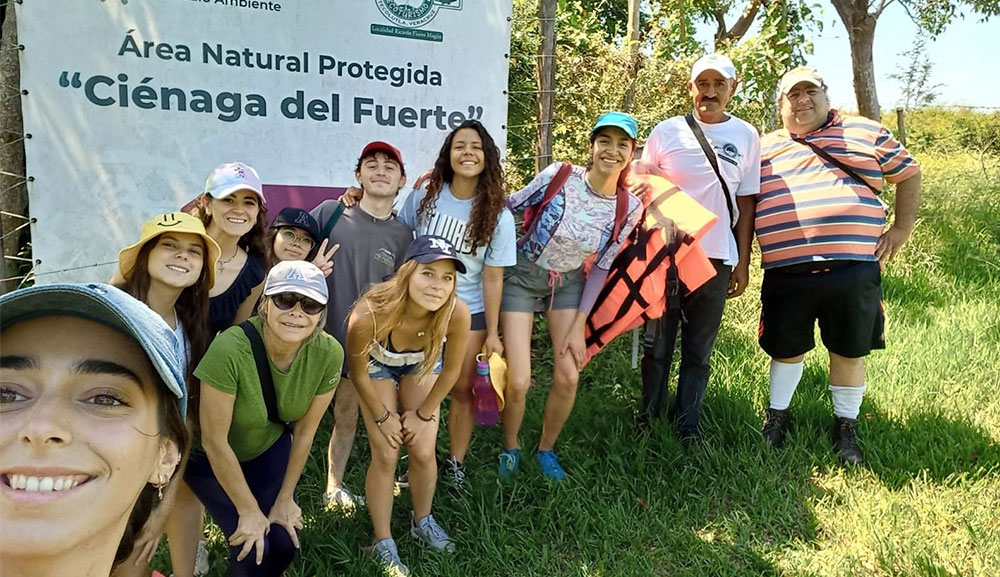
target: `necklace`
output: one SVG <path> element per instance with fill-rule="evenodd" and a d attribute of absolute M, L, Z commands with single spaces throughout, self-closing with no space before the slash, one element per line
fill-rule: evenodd
<path fill-rule="evenodd" d="M 217 262 L 217 266 L 220 272 L 225 270 L 225 265 L 232 261 L 239 253 L 239 246 L 237 245 L 233 255 L 228 259 L 224 260 L 220 259 Z"/>
<path fill-rule="evenodd" d="M 418 331 L 416 334 L 417 337 L 422 337 L 426 335 L 425 331 Z"/>

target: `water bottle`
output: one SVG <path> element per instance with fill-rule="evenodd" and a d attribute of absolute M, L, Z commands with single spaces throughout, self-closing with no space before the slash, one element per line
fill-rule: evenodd
<path fill-rule="evenodd" d="M 477 355 L 476 374 L 473 384 L 474 406 L 474 415 L 476 423 L 485 427 L 493 427 L 499 420 L 499 409 L 497 396 L 492 386 L 489 371 L 489 364 L 484 354 Z"/>

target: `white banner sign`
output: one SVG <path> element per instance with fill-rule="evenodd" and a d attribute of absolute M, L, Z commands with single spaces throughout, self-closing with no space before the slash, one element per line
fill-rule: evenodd
<path fill-rule="evenodd" d="M 239 160 L 256 167 L 264 183 L 279 193 L 267 203 L 270 214 L 294 199 L 282 198 L 282 190 L 322 190 L 354 184 L 354 167 L 365 142 L 384 139 L 401 150 L 410 179 L 431 168 L 447 132 L 468 118 L 481 119 L 503 152 L 506 140 L 506 100 L 511 0 L 29 0 L 16 6 L 21 58 L 25 142 L 31 216 L 38 220 L 31 231 L 38 282 L 106 281 L 115 269 L 117 250 L 137 240 L 142 223 L 155 214 L 175 210 L 200 193 L 207 175 L 218 163 Z"/>

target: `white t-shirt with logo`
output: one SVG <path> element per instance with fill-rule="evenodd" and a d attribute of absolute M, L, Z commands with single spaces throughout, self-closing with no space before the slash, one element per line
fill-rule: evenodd
<path fill-rule="evenodd" d="M 417 190 L 410 193 L 396 216 L 399 220 L 414 229 L 416 235 L 432 234 L 447 238 L 458 251 L 460 260 L 466 265 L 467 273 L 458 275 L 457 286 L 458 296 L 468 305 L 471 314 L 477 314 L 485 311 L 482 289 L 482 273 L 484 265 L 499 267 L 513 266 L 516 262 L 516 235 L 514 219 L 507 207 L 501 211 L 488 246 L 479 246 L 474 253 L 465 235 L 475 198 L 460 200 L 453 196 L 448 183 L 444 183 L 428 218 L 418 218 L 417 213 L 420 203 L 426 195 L 426 190 Z"/>
<path fill-rule="evenodd" d="M 641 159 L 657 166 L 671 182 L 720 218 L 701 240 L 701 245 L 709 258 L 722 259 L 727 265 L 735 265 L 738 260 L 737 246 L 731 229 L 732 223 L 722 187 L 709 161 L 694 134 L 683 116 L 676 116 L 659 123 L 649 135 Z M 738 208 L 735 196 L 754 196 L 760 192 L 760 140 L 758 132 L 751 124 L 730 115 L 726 121 L 714 124 L 702 123 L 695 118 L 717 155 L 719 168 L 729 188 L 734 211 L 738 219 Z"/>

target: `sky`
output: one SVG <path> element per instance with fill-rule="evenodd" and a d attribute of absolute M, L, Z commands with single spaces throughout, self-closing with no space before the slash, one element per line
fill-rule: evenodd
<path fill-rule="evenodd" d="M 962 19 L 957 17 L 936 40 L 927 42 L 926 52 L 933 65 L 930 84 L 939 84 L 937 105 L 971 106 L 1000 109 L 1000 20 L 997 16 L 983 24 L 979 15 L 971 14 Z M 905 69 L 909 58 L 899 53 L 909 51 L 919 30 L 897 1 L 886 8 L 878 20 L 874 43 L 876 84 L 880 106 L 884 109 L 903 105 L 902 86 L 888 75 Z M 818 0 L 822 13 L 818 18 L 824 22 L 823 30 L 811 38 L 814 45 L 813 55 L 807 55 L 807 63 L 818 68 L 827 84 L 831 103 L 836 107 L 851 110 L 857 109 L 853 88 L 849 42 L 846 30 L 829 0 Z M 704 29 L 706 44 L 710 46 L 713 27 Z"/>
<path fill-rule="evenodd" d="M 995 17 L 984 23 L 978 15 L 972 14 L 963 19 L 956 18 L 936 40 L 927 42 L 926 52 L 932 63 L 931 84 L 940 83 L 938 103 L 942 105 L 959 105 L 1000 108 L 1000 75 L 997 61 L 1000 57 L 1000 19 Z M 876 81 L 880 105 L 885 108 L 903 104 L 901 83 L 887 77 L 894 72 L 905 70 L 909 56 L 899 54 L 910 50 L 918 30 L 899 3 L 892 3 L 881 15 L 876 28 L 874 45 Z M 856 110 L 850 61 L 850 48 L 846 31 L 834 9 L 828 2 L 822 2 L 824 29 L 814 40 L 814 54 L 807 57 L 808 63 L 818 68 L 826 81 L 832 105 Z"/>

